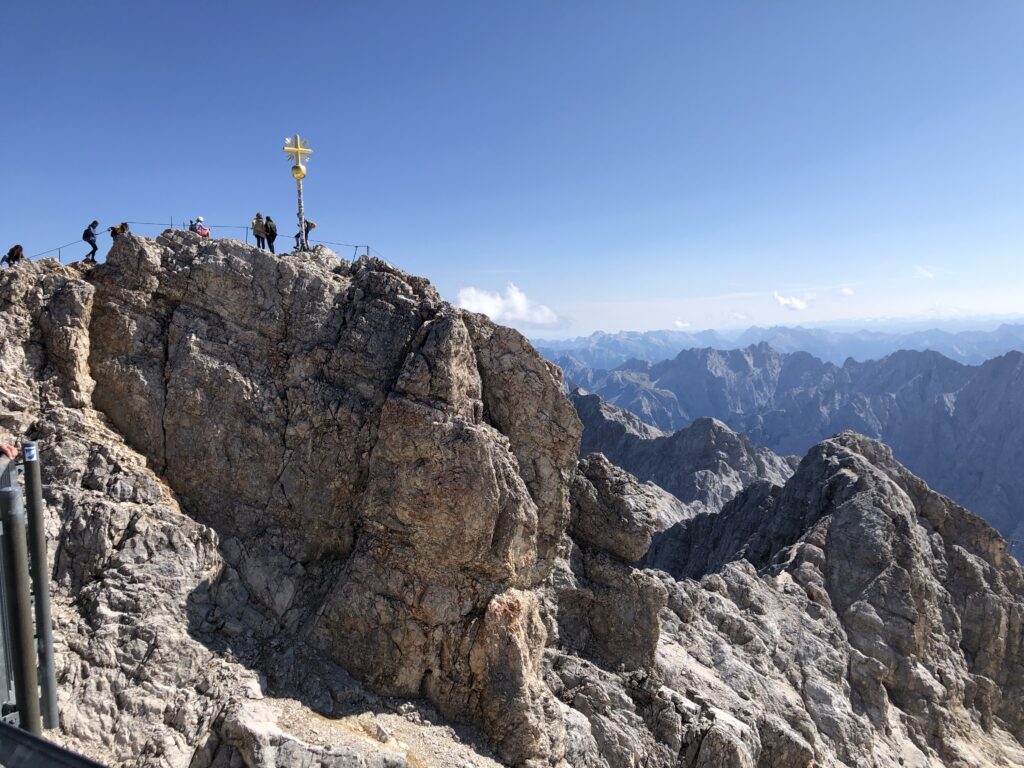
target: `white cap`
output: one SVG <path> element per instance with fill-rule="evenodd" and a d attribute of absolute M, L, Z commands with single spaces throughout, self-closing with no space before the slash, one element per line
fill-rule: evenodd
<path fill-rule="evenodd" d="M 202 216 L 198 216 L 197 219 L 197 221 L 201 222 L 205 220 L 203 218 Z"/>

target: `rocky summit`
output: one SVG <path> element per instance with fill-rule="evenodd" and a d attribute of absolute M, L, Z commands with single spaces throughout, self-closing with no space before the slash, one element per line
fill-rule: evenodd
<path fill-rule="evenodd" d="M 520 334 L 445 303 L 428 283 L 378 260 L 344 261 L 325 249 L 278 256 L 234 242 L 169 230 L 155 240 L 123 235 L 100 266 L 34 262 L 0 273 L 0 429 L 41 442 L 51 551 L 61 728 L 47 735 L 110 765 L 194 768 L 390 766 L 714 767 L 1024 765 L 1024 574 L 994 530 L 911 475 L 879 444 L 849 433 L 819 443 L 795 468 L 779 459 L 776 475 L 723 481 L 731 500 L 683 510 L 663 489 L 639 480 L 601 455 L 578 457 L 583 429 L 556 368 L 542 359 Z M 738 445 L 714 425 L 716 451 Z"/>

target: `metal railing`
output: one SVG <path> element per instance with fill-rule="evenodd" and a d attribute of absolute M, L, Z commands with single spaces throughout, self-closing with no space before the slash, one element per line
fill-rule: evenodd
<path fill-rule="evenodd" d="M 16 722 L 20 727 L 37 735 L 41 734 L 43 726 L 53 729 L 59 725 L 49 588 L 49 574 L 38 445 L 34 441 L 22 444 L 22 462 L 8 460 L 0 473 L 0 561 L 0 602 L 3 608 L 0 629 L 3 658 L 0 664 L 0 713 L 7 722 Z M 25 501 L 18 481 L 19 474 L 24 476 Z"/>
<path fill-rule="evenodd" d="M 353 259 L 357 258 L 362 250 L 366 256 L 374 254 L 383 259 L 383 255 L 367 244 L 355 244 L 336 241 L 321 240 L 311 238 L 307 241 L 312 244 L 322 244 L 353 249 Z M 84 240 L 79 239 L 72 242 L 33 254 L 27 258 L 34 259 L 56 253 L 59 262 L 63 264 L 63 251 L 73 247 L 82 250 L 83 256 L 88 245 Z M 175 227 L 173 216 L 169 221 L 160 222 L 144 221 L 132 221 L 122 222 L 134 226 L 160 227 L 162 232 L 165 229 L 177 229 L 183 231 L 187 230 L 188 225 L 181 220 L 178 227 Z M 242 230 L 244 242 L 248 245 L 251 231 L 251 225 L 236 225 L 208 224 L 204 225 L 211 230 L 211 237 L 214 230 Z M 279 234 L 278 239 L 293 239 L 292 235 L 287 236 Z M 97 235 L 104 235 L 102 231 Z M 71 257 L 71 261 L 77 260 Z"/>

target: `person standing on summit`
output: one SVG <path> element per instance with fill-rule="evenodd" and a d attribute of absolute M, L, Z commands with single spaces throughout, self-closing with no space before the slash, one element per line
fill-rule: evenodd
<path fill-rule="evenodd" d="M 83 232 L 82 237 L 83 241 L 87 242 L 91 246 L 91 250 L 85 257 L 84 261 L 95 263 L 95 255 L 97 251 L 97 236 L 96 229 L 99 225 L 99 221 L 93 220 Z"/>
<path fill-rule="evenodd" d="M 265 248 L 266 236 L 266 225 L 261 213 L 258 211 L 251 223 L 251 228 L 257 243 L 257 247 L 261 249 Z"/>
<path fill-rule="evenodd" d="M 277 229 L 276 224 L 269 215 L 265 218 L 264 227 L 265 237 L 268 249 L 272 254 L 275 253 L 274 245 L 277 235 Z"/>

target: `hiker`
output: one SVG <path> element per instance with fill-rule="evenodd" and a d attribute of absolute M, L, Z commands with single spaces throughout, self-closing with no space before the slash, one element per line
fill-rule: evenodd
<path fill-rule="evenodd" d="M 301 232 L 297 232 L 295 236 L 296 246 L 296 250 L 310 250 L 308 243 L 309 232 L 317 227 L 316 223 L 308 219 L 304 219 L 304 238 Z"/>
<path fill-rule="evenodd" d="M 13 269 L 24 257 L 24 253 L 23 248 L 20 244 L 16 244 L 7 252 L 5 256 L 0 259 L 0 264 L 6 264 Z"/>
<path fill-rule="evenodd" d="M 251 228 L 257 243 L 257 247 L 262 249 L 265 248 L 266 225 L 261 213 L 258 211 L 251 223 Z"/>
<path fill-rule="evenodd" d="M 274 245 L 277 235 L 277 228 L 271 217 L 268 215 L 265 219 L 264 225 L 265 237 L 268 249 L 272 254 L 275 253 Z"/>
<path fill-rule="evenodd" d="M 97 236 L 96 229 L 99 225 L 99 221 L 93 220 L 83 232 L 82 239 L 90 245 L 91 249 L 84 259 L 87 262 L 95 263 L 95 255 L 97 251 Z"/>
<path fill-rule="evenodd" d="M 192 230 L 202 238 L 207 240 L 210 236 L 210 229 L 204 224 L 204 220 L 202 216 L 198 216 L 194 223 L 195 229 Z"/>
<path fill-rule="evenodd" d="M 119 236 L 128 232 L 129 230 L 128 222 L 122 222 L 121 224 L 109 227 L 107 231 L 111 234 L 112 240 L 116 240 Z"/>

